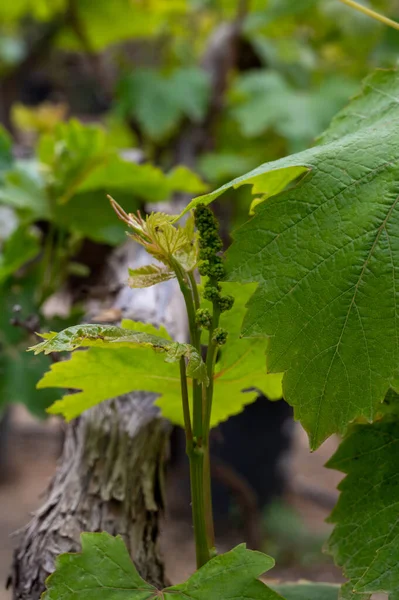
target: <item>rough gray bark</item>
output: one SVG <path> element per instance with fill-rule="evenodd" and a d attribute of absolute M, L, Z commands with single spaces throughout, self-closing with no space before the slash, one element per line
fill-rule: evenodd
<path fill-rule="evenodd" d="M 14 600 L 38 600 L 44 589 L 45 578 L 53 571 L 55 558 L 60 553 L 77 551 L 80 547 L 79 535 L 83 531 L 107 531 L 112 534 L 121 534 L 141 575 L 153 584 L 161 586 L 165 583 L 162 558 L 158 546 L 159 520 L 163 505 L 163 487 L 162 476 L 164 456 L 170 428 L 153 405 L 154 395 L 142 392 L 135 392 L 125 396 L 108 401 L 92 409 L 67 426 L 63 455 L 49 489 L 47 499 L 24 530 L 18 547 L 15 552 L 11 582 Z M 124 287 L 114 304 L 125 316 L 154 323 L 163 323 L 175 337 L 182 337 L 185 330 L 177 331 L 175 314 L 182 313 L 177 287 L 172 281 L 153 288 L 133 291 Z M 143 254 L 137 246 L 129 245 L 114 257 L 111 271 L 120 280 L 126 280 L 126 263 L 136 266 L 143 262 Z"/>

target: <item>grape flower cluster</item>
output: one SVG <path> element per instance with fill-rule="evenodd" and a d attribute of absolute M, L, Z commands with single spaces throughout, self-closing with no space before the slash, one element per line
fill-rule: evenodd
<path fill-rule="evenodd" d="M 226 273 L 223 260 L 218 254 L 222 250 L 223 244 L 219 234 L 218 222 L 210 209 L 203 204 L 198 204 L 194 212 L 195 222 L 199 235 L 199 263 L 198 268 L 200 275 L 208 278 L 205 284 L 203 297 L 213 303 L 214 307 L 221 313 L 230 310 L 234 303 L 234 298 L 230 295 L 222 295 L 222 289 L 219 282 L 223 279 Z M 212 317 L 211 312 L 207 309 L 199 308 L 196 315 L 198 325 L 205 329 L 210 329 L 212 322 Z M 219 327 L 213 332 L 212 341 L 218 345 L 222 345 L 226 343 L 227 335 L 227 331 Z"/>

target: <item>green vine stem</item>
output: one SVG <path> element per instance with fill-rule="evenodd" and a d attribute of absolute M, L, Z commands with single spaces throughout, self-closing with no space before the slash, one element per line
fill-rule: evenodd
<path fill-rule="evenodd" d="M 399 30 L 399 23 L 359 3 L 354 0 L 339 0 L 344 4 L 376 20 L 397 30 Z"/>
<path fill-rule="evenodd" d="M 197 561 L 197 569 L 209 561 L 214 547 L 214 535 L 209 458 L 209 431 L 204 435 L 205 416 L 207 412 L 207 387 L 193 379 L 193 415 L 191 423 L 184 358 L 180 365 L 182 397 L 186 436 L 186 451 L 189 459 L 190 467 L 191 496 L 193 521 Z M 176 261 L 174 265 L 176 275 L 186 304 L 191 342 L 196 349 L 201 353 L 201 332 L 196 322 L 195 310 L 199 305 L 199 295 L 195 278 L 192 272 L 187 275 Z"/>
<path fill-rule="evenodd" d="M 204 451 L 202 447 L 198 446 L 197 441 L 193 436 L 191 425 L 186 369 L 185 360 L 183 356 L 180 361 L 180 368 L 181 390 L 186 436 L 186 451 L 189 459 L 190 469 L 191 498 L 194 533 L 196 549 L 197 568 L 199 568 L 208 562 L 210 558 L 210 553 L 207 530 L 207 521 L 205 513 L 204 490 Z"/>

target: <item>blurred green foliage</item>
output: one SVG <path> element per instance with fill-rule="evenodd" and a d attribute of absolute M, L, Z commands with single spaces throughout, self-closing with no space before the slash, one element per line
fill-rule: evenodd
<path fill-rule="evenodd" d="M 15 350 L 26 343 L 26 333 L 9 326 L 13 304 L 22 305 L 24 314 L 37 314 L 43 323 L 43 307 L 47 299 L 64 285 L 72 273 L 84 276 L 90 272 L 80 253 L 85 240 L 113 246 L 125 241 L 124 227 L 112 216 L 105 194 L 114 195 L 130 212 L 145 202 L 162 202 L 177 193 L 198 194 L 207 190 L 202 178 L 214 187 L 260 164 L 309 146 L 359 86 L 360 81 L 371 68 L 395 66 L 399 49 L 399 35 L 334 0 L 250 0 L 246 3 L 235 0 L 110 0 L 18 0 L 0 3 L 0 91 L 15 93 L 12 106 L 0 106 L 6 122 L 9 115 L 24 157 L 16 159 L 12 151 L 14 140 L 0 129 L 0 301 L 2 319 L 0 345 L 0 404 L 23 400 L 33 407 L 35 403 L 26 391 L 34 386 L 28 381 L 29 359 Z M 242 30 L 233 68 L 228 72 L 227 85 L 215 103 L 212 75 L 204 68 L 214 45 L 222 35 L 227 22 L 239 19 Z M 206 127 L 207 139 L 196 161 L 197 174 L 176 163 L 176 148 L 186 127 Z M 43 106 L 28 107 L 23 104 L 31 79 L 44 77 L 51 90 Z M 227 215 L 233 227 L 249 214 L 248 191 L 237 192 Z M 395 0 L 375 0 L 372 7 L 395 18 Z M 142 163 L 133 163 L 121 150 L 134 147 L 142 152 Z M 75 110 L 81 120 L 92 122 L 94 111 L 102 124 L 83 124 L 76 119 L 61 122 Z M 38 380 L 40 373 L 32 375 L 32 382 Z"/>

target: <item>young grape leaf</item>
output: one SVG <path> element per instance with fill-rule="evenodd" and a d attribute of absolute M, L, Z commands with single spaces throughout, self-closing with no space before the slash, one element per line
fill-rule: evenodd
<path fill-rule="evenodd" d="M 267 374 L 265 350 L 266 344 L 264 339 L 252 340 L 240 338 L 240 331 L 246 303 L 257 286 L 253 284 L 245 285 L 225 283 L 223 287 L 223 293 L 233 295 L 235 299 L 233 310 L 221 314 L 220 325 L 228 331 L 228 337 L 226 345 L 221 348 L 215 369 L 214 384 L 214 399 L 212 408 L 211 427 L 215 426 L 229 417 L 242 411 L 245 405 L 255 401 L 260 392 L 272 400 L 282 398 L 282 390 L 281 386 L 282 374 Z M 174 423 L 184 426 L 180 397 L 166 393 L 155 402 L 161 409 L 163 414 Z M 202 343 L 208 343 L 205 335 Z"/>
<path fill-rule="evenodd" d="M 338 600 L 339 586 L 330 584 L 302 582 L 304 583 L 272 585 L 271 587 L 277 592 L 283 596 L 285 600 Z"/>
<path fill-rule="evenodd" d="M 65 388 L 82 390 L 76 393 L 65 395 L 62 399 L 55 402 L 48 410 L 51 414 L 61 414 L 68 420 L 75 418 L 83 412 L 105 400 L 128 393 L 133 390 L 148 391 L 159 394 L 163 393 L 180 398 L 180 377 L 177 365 L 162 361 L 147 347 L 133 347 L 91 348 L 86 351 L 74 352 L 69 360 L 55 363 L 36 386 L 40 389 L 47 388 Z M 148 333 L 157 333 L 166 337 L 167 333 L 162 327 L 159 331 L 150 325 L 146 325 L 144 330 Z M 134 322 L 135 330 L 139 324 Z"/>
<path fill-rule="evenodd" d="M 180 376 L 177 366 L 159 360 L 154 354 L 144 347 L 114 347 L 91 348 L 87 351 L 73 353 L 70 360 L 55 363 L 38 384 L 39 389 L 53 387 L 68 388 L 82 391 L 65 396 L 50 408 L 49 412 L 56 414 L 63 414 L 65 418 L 72 419 L 91 407 L 105 400 L 136 390 L 148 391 L 162 395 L 156 402 L 165 417 L 169 418 L 174 424 L 184 425 L 181 402 Z M 264 351 L 265 345 L 264 340 L 239 340 L 239 331 L 243 316 L 245 303 L 254 289 L 253 285 L 242 286 L 234 285 L 236 299 L 233 310 L 222 315 L 222 325 L 229 327 L 230 337 L 220 356 L 216 369 L 214 385 L 214 400 L 211 425 L 215 426 L 233 414 L 239 413 L 245 405 L 255 400 L 260 390 L 273 400 L 282 396 L 281 383 L 281 375 L 267 375 Z M 153 326 L 124 321 L 123 326 L 138 329 L 144 333 L 169 337 L 164 329 L 157 330 Z M 233 291 L 231 284 L 225 284 L 225 292 Z"/>
<path fill-rule="evenodd" d="M 341 597 L 346 600 L 365 599 L 375 592 L 384 592 L 390 595 L 390 600 L 397 600 L 399 596 L 399 551 L 398 547 L 399 531 L 398 515 L 399 507 L 399 475 L 398 468 L 399 446 L 399 423 L 387 418 L 370 425 L 356 425 L 326 466 L 348 474 L 339 486 L 341 493 L 339 500 L 329 520 L 335 524 L 335 528 L 330 538 L 328 548 L 338 565 L 343 567 L 345 576 L 351 581 L 342 588 Z"/>
<path fill-rule="evenodd" d="M 129 274 L 128 285 L 132 288 L 143 288 L 152 286 L 161 282 L 170 280 L 175 276 L 174 272 L 164 267 L 154 264 L 150 264 L 134 269 L 129 269 Z"/>
<path fill-rule="evenodd" d="M 159 598 L 166 600 L 258 600 L 281 600 L 281 596 L 256 579 L 264 572 L 273 567 L 274 563 L 273 559 L 259 552 L 247 550 L 243 544 L 225 554 L 217 556 L 191 576 L 185 583 L 160 590 L 144 581 L 140 576 L 130 558 L 125 545 L 121 537 L 113 537 L 107 533 L 85 533 L 81 535 L 82 549 L 81 554 L 63 554 L 56 559 L 56 570 L 46 581 L 47 589 L 42 600 L 57 600 L 62 596 L 63 600 L 98 600 L 102 599 L 113 600 L 155 600 Z"/>
<path fill-rule="evenodd" d="M 396 373 L 399 360 L 399 239 L 397 232 L 399 221 L 399 147 L 397 143 L 399 131 L 399 75 L 397 71 L 378 71 L 365 81 L 362 93 L 335 119 L 318 146 L 288 158 L 264 165 L 201 200 L 208 202 L 229 187 L 249 183 L 255 184 L 258 191 L 267 191 L 269 182 L 286 168 L 289 178 L 299 167 L 310 172 L 295 186 L 256 206 L 254 217 L 236 232 L 227 263 L 229 279 L 242 282 L 255 281 L 260 285 L 250 301 L 243 328 L 244 336 L 270 336 L 268 351 L 268 367 L 271 372 L 285 372 L 283 383 L 284 396 L 295 409 L 295 416 L 309 432 L 311 447 L 315 448 L 334 432 L 345 433 L 348 423 L 359 417 L 372 420 Z"/>
<path fill-rule="evenodd" d="M 122 326 L 128 323 L 123 322 L 121 327 L 109 325 L 99 325 L 93 324 L 72 326 L 58 333 L 52 332 L 39 335 L 45 340 L 30 348 L 35 354 L 67 351 L 71 352 L 82 346 L 106 348 L 111 346 L 117 348 L 142 346 L 151 348 L 156 352 L 167 354 L 165 360 L 170 363 L 179 361 L 181 357 L 187 358 L 187 375 L 206 383 L 207 378 L 205 365 L 201 357 L 193 346 L 176 342 L 141 330 L 137 331 L 127 327 Z"/>

